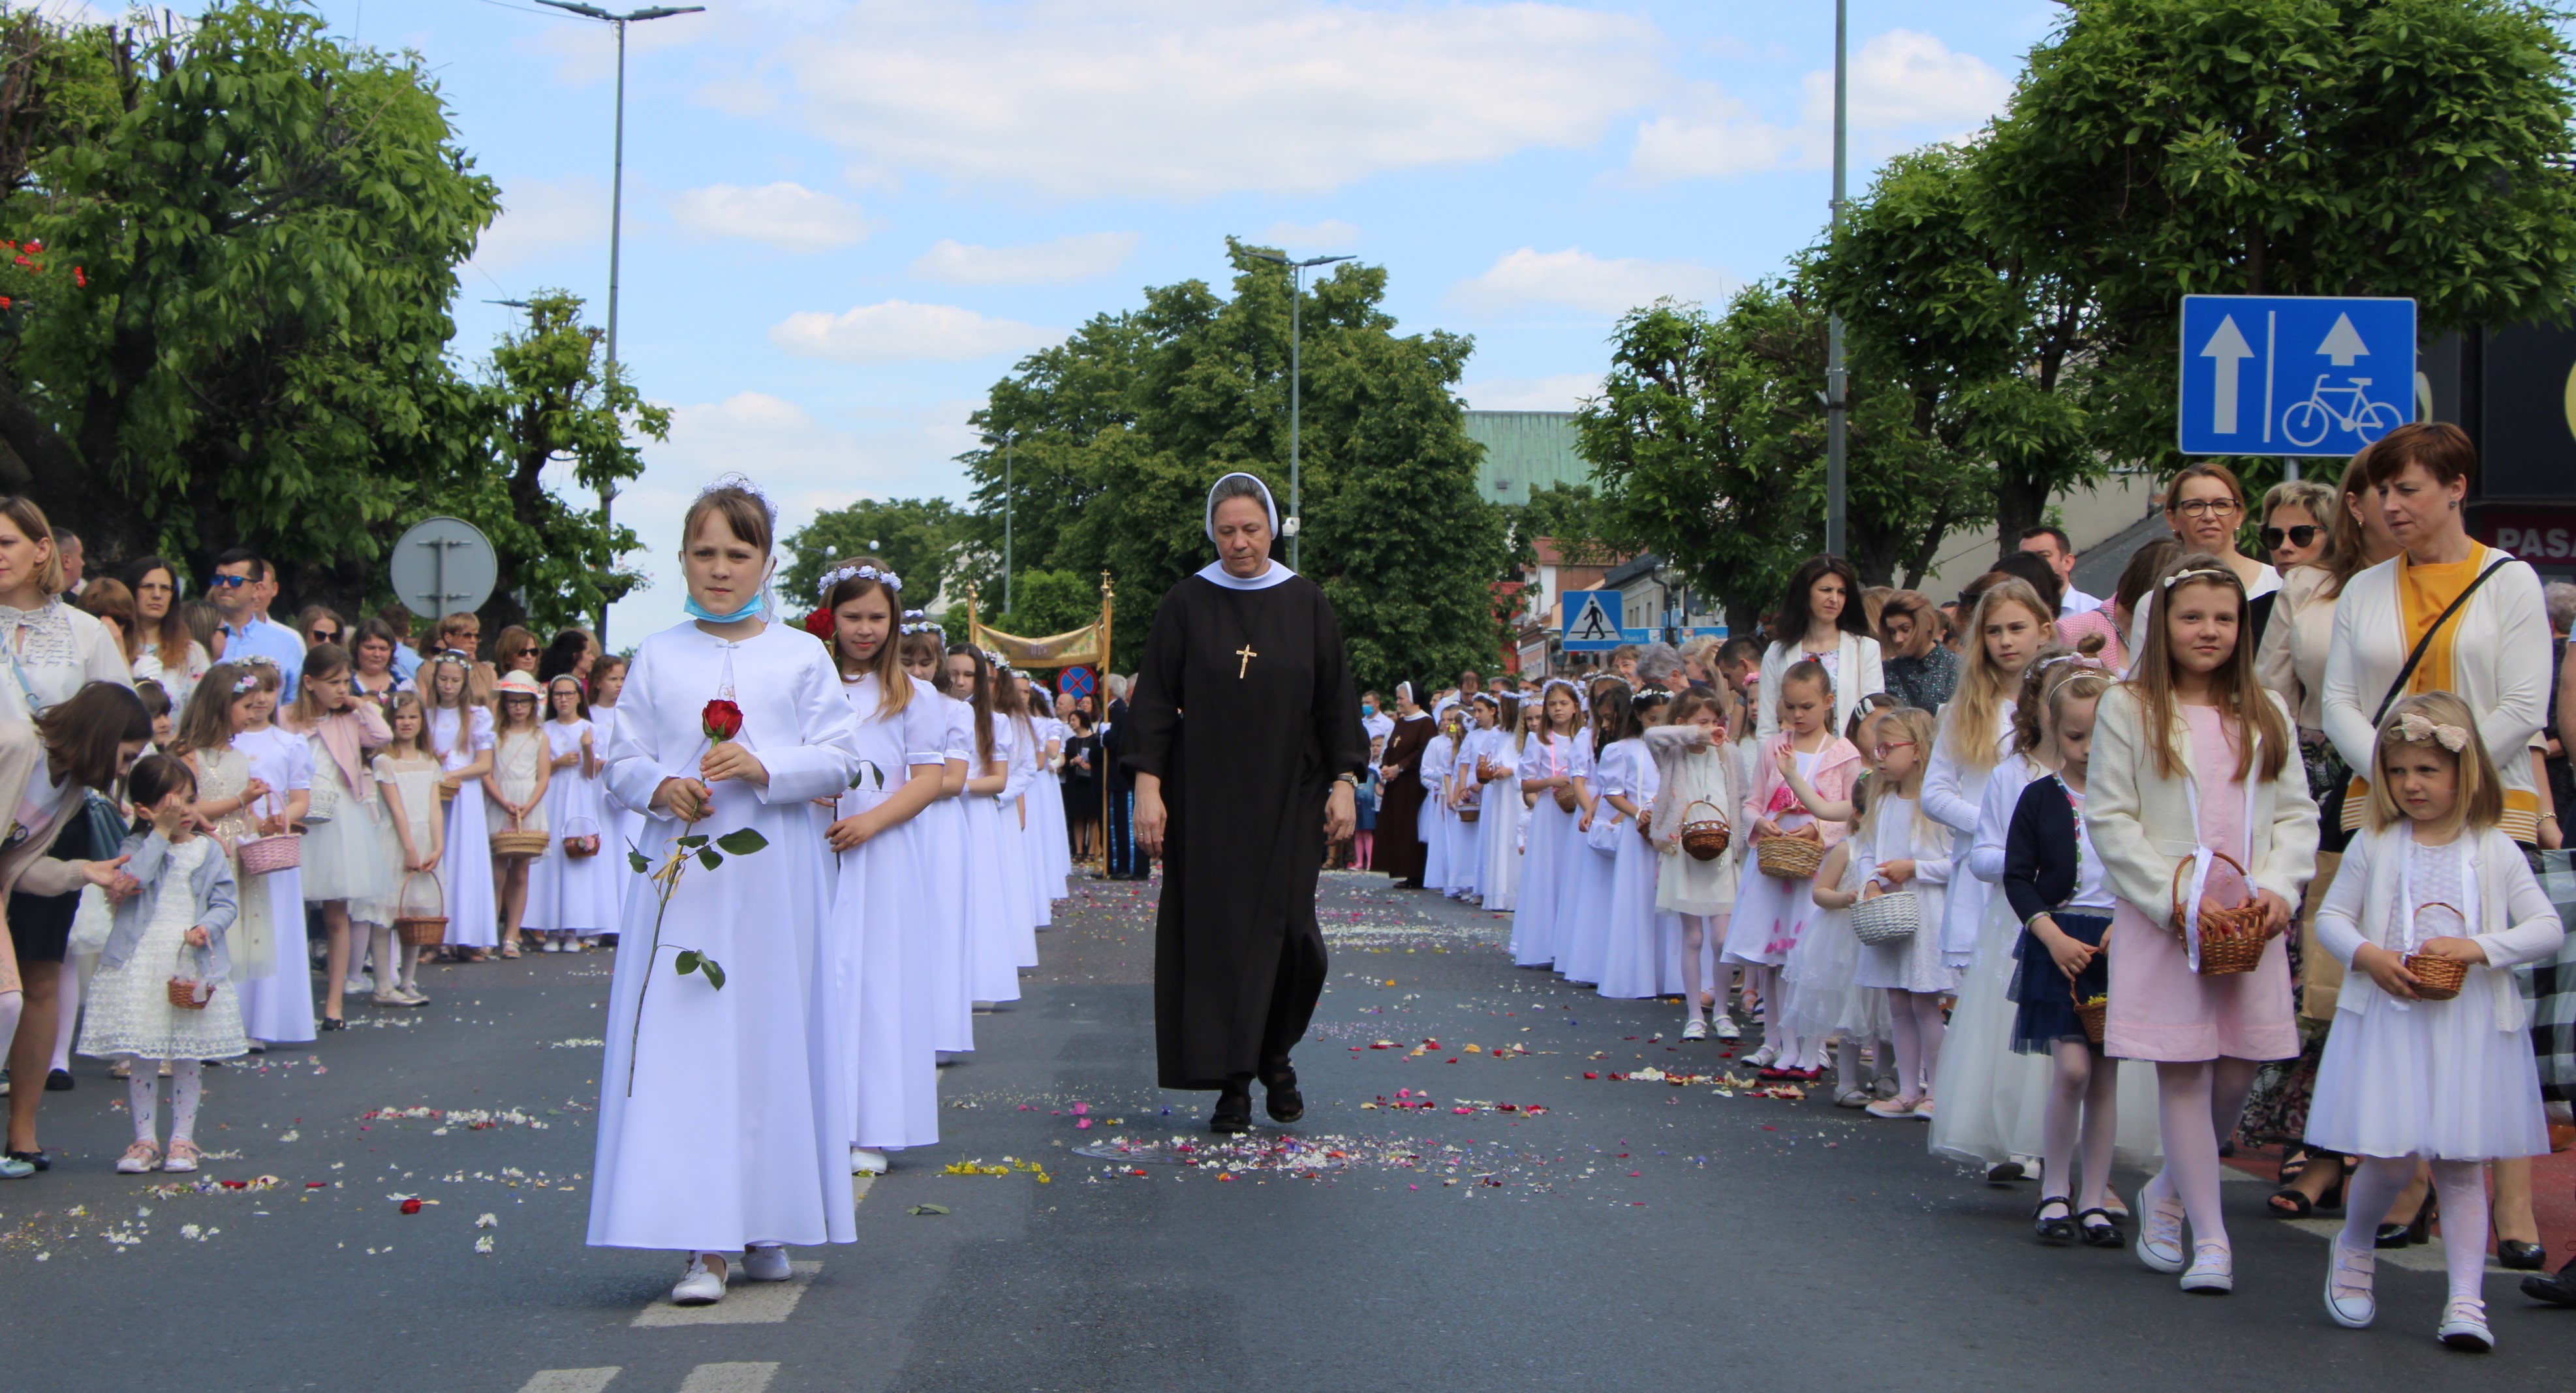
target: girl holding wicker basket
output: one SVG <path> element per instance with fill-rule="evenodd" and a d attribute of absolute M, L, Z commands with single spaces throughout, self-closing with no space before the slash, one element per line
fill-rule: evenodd
<path fill-rule="evenodd" d="M 2107 1017 L 2108 935 L 2116 902 L 2086 827 L 2089 756 L 2099 700 L 2112 681 L 2106 671 L 2087 667 L 2055 685 L 2036 712 L 2058 757 L 2058 770 L 2023 786 L 2007 832 L 2002 888 L 2022 931 L 2009 996 L 2017 1007 L 2010 1045 L 2019 1054 L 2049 1056 L 2052 1078 L 2044 1109 L 2042 1192 L 2032 1220 L 2039 1242 L 2062 1247 L 2080 1236 L 2091 1247 L 2118 1247 L 2123 1239 L 2113 1215 L 2110 1177 L 2116 1133 L 2117 1061 L 2105 1057 L 2102 1043 Z M 2074 1204 L 2080 1137 L 2084 1207 Z"/>
<path fill-rule="evenodd" d="M 121 1174 L 197 1171 L 200 1151 L 193 1139 L 205 1060 L 241 1057 L 248 1051 L 238 987 L 230 982 L 225 939 L 237 916 L 236 879 L 223 846 L 198 831 L 196 776 L 182 760 L 158 753 L 138 760 L 127 781 L 138 819 L 122 844 L 123 869 L 140 884 L 139 893 L 119 903 L 90 988 L 79 1050 L 87 1056 L 128 1060 L 129 1107 L 136 1137 L 115 1166 Z M 171 1062 L 173 1114 L 166 1157 L 157 1130 L 159 1060 Z"/>
<path fill-rule="evenodd" d="M 2374 1321 L 2375 1226 L 2408 1183 L 2420 1158 L 2431 1164 L 2446 1240 L 2449 1298 L 2436 1335 L 2451 1348 L 2492 1350 L 2482 1297 L 2489 1209 L 2482 1162 L 2548 1154 L 2549 1140 L 2523 1004 L 2509 969 L 2554 956 L 2564 937 L 2563 925 L 2515 842 L 2498 826 L 2505 808 L 2502 782 L 2466 702 L 2439 690 L 2395 702 L 2378 729 L 2362 830 L 2317 915 L 2317 941 L 2350 969 L 2320 1064 L 2305 1136 L 2310 1145 L 2357 1157 L 2343 1232 L 2331 1246 L 2325 1299 L 2331 1318 L 2352 1329 Z"/>
<path fill-rule="evenodd" d="M 2087 827 L 2115 896 L 2105 1046 L 2107 1055 L 2155 1062 L 2165 1165 L 2138 1197 L 2136 1253 L 2152 1270 L 2180 1274 L 2183 1291 L 2217 1294 L 2233 1290 L 2233 1259 L 2221 1209 L 2219 1139 L 2232 1131 L 2260 1063 L 2294 1057 L 2299 1049 L 2283 932 L 2314 868 L 2318 818 L 2282 702 L 2256 682 L 2244 584 L 2219 557 L 2196 552 L 2178 557 L 2165 572 L 2132 677 L 2099 700 L 2087 795 Z"/>
<path fill-rule="evenodd" d="M 1737 825 L 1745 830 L 1758 873 L 1741 887 L 1727 930 L 1723 961 L 1744 966 L 1747 991 L 1761 996 L 1765 1033 L 1764 1045 L 1745 1061 L 1765 1076 L 1811 1080 L 1821 1073 L 1823 1038 L 1802 1039 L 1792 1026 L 1779 972 L 1816 907 L 1811 894 L 1825 851 L 1843 838 L 1844 824 L 1823 820 L 1798 797 L 1784 771 L 1795 771 L 1820 798 L 1847 801 L 1863 765 L 1856 745 L 1834 733 L 1834 678 L 1819 664 L 1802 660 L 1787 669 L 1775 694 L 1782 728 L 1779 738 L 1764 748 Z"/>
<path fill-rule="evenodd" d="M 393 697 L 388 718 L 391 738 L 370 763 L 386 813 L 382 830 L 391 894 L 383 905 L 371 907 L 370 920 L 388 926 L 378 931 L 375 949 L 378 970 L 374 1002 L 382 1007 L 419 1007 L 429 1000 L 417 987 L 418 963 L 424 948 L 443 941 L 448 919 L 444 864 L 447 818 L 440 806 L 439 787 L 444 774 L 442 762 L 429 743 L 427 713 L 418 693 L 404 690 Z M 399 976 L 389 965 L 399 960 Z"/>

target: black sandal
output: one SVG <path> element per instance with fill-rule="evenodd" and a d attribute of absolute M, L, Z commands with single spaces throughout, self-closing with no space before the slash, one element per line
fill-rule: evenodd
<path fill-rule="evenodd" d="M 1209 1118 L 1208 1127 L 1211 1132 L 1220 1135 L 1241 1135 L 1252 1131 L 1250 1093 L 1247 1085 L 1233 1082 L 1224 1088 Z"/>
<path fill-rule="evenodd" d="M 2054 1218 L 2041 1217 L 2048 1208 L 2056 1206 L 2071 1212 L 2071 1202 L 2067 1197 L 2051 1196 L 2042 1199 L 2033 1211 L 2033 1225 L 2038 1241 L 2049 1246 L 2066 1246 L 2076 1241 L 2078 1234 L 2077 1225 L 2067 1213 Z"/>
<path fill-rule="evenodd" d="M 1262 1080 L 1265 1090 L 1265 1107 L 1270 1119 L 1279 1124 L 1292 1124 L 1302 1119 L 1305 1111 L 1296 1075 L 1293 1069 L 1283 1064 L 1274 1071 L 1265 1072 Z"/>
<path fill-rule="evenodd" d="M 2098 1248 L 2114 1248 L 2122 1246 L 2125 1241 L 2116 1220 L 2107 1209 L 2095 1207 L 2080 1211 L 2075 1217 L 2084 1244 Z M 2085 1222 L 2097 1216 L 2101 1219 L 2099 1223 Z"/>
<path fill-rule="evenodd" d="M 2306 1219 L 2316 1212 L 2342 1209 L 2348 1171 L 2343 1170 L 2340 1158 L 2325 1158 L 2310 1163 L 2336 1165 L 2338 1174 L 2323 1195 L 2313 1200 L 2293 1186 L 2285 1185 L 2267 1198 L 2267 1210 L 2275 1218 L 2286 1220 Z"/>

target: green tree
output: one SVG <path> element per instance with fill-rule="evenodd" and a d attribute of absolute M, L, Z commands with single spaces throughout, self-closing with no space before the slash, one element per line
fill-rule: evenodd
<path fill-rule="evenodd" d="M 1197 281 L 1146 290 L 1141 308 L 1093 319 L 1064 344 L 1026 358 L 973 418 L 988 446 L 963 458 L 976 482 L 975 552 L 985 568 L 1000 559 L 1005 441 L 1009 450 L 1014 561 L 1087 578 L 1110 570 L 1122 596 L 1115 665 L 1132 668 L 1155 600 L 1210 558 L 1202 527 L 1205 491 L 1219 475 L 1239 469 L 1264 478 L 1287 509 L 1289 276 L 1230 240 L 1231 297 Z M 1490 590 L 1508 559 L 1499 512 L 1475 495 L 1476 451 L 1452 391 L 1472 342 L 1438 331 L 1401 336 L 1383 308 L 1384 269 L 1350 264 L 1307 288 L 1303 316 L 1302 496 L 1306 515 L 1302 567 L 1335 602 L 1361 680 L 1383 684 L 1420 672 L 1494 663 L 1500 634 Z M 997 592 L 997 571 L 976 575 L 988 603 Z"/>
<path fill-rule="evenodd" d="M 812 604 L 820 578 L 835 563 L 873 555 L 887 562 L 903 581 L 906 607 L 923 609 L 941 592 L 952 550 L 962 541 L 965 516 L 945 499 L 860 499 L 844 507 L 819 512 L 810 523 L 785 539 L 788 555 L 780 580 L 793 608 Z"/>
<path fill-rule="evenodd" d="M 499 559 L 499 581 L 483 612 L 487 628 L 533 620 L 541 629 L 601 620 L 606 606 L 633 588 L 636 577 L 617 568 L 618 558 L 638 545 L 631 528 L 603 529 L 595 510 L 568 502 L 547 485 L 543 474 L 553 465 L 569 465 L 571 485 L 594 496 L 599 487 L 640 477 L 645 466 L 628 428 L 656 441 L 668 439 L 670 411 L 645 402 L 621 372 L 613 372 L 603 359 L 603 331 L 581 322 L 582 299 L 564 290 L 545 290 L 525 302 L 526 326 L 496 344 L 475 403 L 486 424 L 493 467 L 441 504 L 472 497 L 470 516 L 492 536 Z"/>
<path fill-rule="evenodd" d="M 1549 483 L 1532 489 L 1526 504 L 1500 506 L 1512 546 L 1512 575 L 1525 574 L 1537 564 L 1536 539 L 1552 539 L 1561 557 L 1582 564 L 1604 561 L 1617 553 L 1602 539 L 1608 529 L 1599 494 L 1590 484 Z"/>
<path fill-rule="evenodd" d="M 2088 298 L 2097 387 L 2088 394 L 2091 444 L 2113 462 L 2174 467 L 2178 297 L 2188 293 L 2411 296 L 2423 335 L 2564 312 L 2576 253 L 2576 181 L 2571 181 L 2570 84 L 2559 10 L 2516 0 L 2076 0 L 2049 40 L 2035 49 L 2009 109 L 1975 151 L 1975 227 L 2004 259 L 2043 270 Z"/>
<path fill-rule="evenodd" d="M 1 321 L 0 483 L 30 490 L 57 519 L 82 530 L 103 562 L 162 546 L 202 563 L 213 549 L 247 541 L 286 561 L 290 588 L 348 597 L 368 590 L 395 523 L 481 472 L 474 403 L 444 359 L 456 269 L 498 209 L 496 190 L 455 143 L 437 87 L 418 58 L 351 49 L 325 36 L 321 17 L 294 5 L 238 0 L 213 5 L 185 30 L 52 25 L 23 70 L 35 85 L 0 89 L 0 150 L 20 152 L 0 215 L 0 235 L 44 245 L 42 260 L 75 276 Z"/>

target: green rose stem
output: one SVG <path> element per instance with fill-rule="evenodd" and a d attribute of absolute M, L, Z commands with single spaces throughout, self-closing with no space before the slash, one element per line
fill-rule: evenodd
<path fill-rule="evenodd" d="M 711 871 L 722 865 L 726 855 L 745 856 L 765 848 L 769 843 L 756 829 L 745 827 L 711 840 L 707 835 L 685 835 L 677 840 L 670 856 L 658 870 L 632 842 L 629 851 L 630 866 L 636 873 L 647 875 L 660 887 L 656 918 L 634 1019 L 630 1027 L 629 1068 L 625 1095 L 631 1099 L 642 1016 L 658 957 L 663 922 L 686 865 L 692 857 Z M 726 980 L 719 962 L 696 949 L 682 949 L 675 961 L 675 969 L 680 976 L 702 970 L 712 988 L 721 992 Z M 723 738 L 709 730 L 715 744 Z M 689 819 L 683 826 L 694 826 L 695 819 Z"/>

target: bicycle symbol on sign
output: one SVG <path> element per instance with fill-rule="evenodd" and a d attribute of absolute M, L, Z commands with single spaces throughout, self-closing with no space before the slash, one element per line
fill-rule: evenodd
<path fill-rule="evenodd" d="M 2395 406 L 2369 400 L 2365 392 L 2372 379 L 2353 378 L 2346 387 L 2327 387 L 2331 374 L 2320 374 L 2309 399 L 2293 405 L 2283 415 L 2283 431 L 2292 443 L 2304 448 L 2318 445 L 2331 427 L 2357 435 L 2366 445 L 2403 422 Z M 2345 398 L 2347 404 L 2340 409 L 2327 403 L 2329 398 Z"/>

